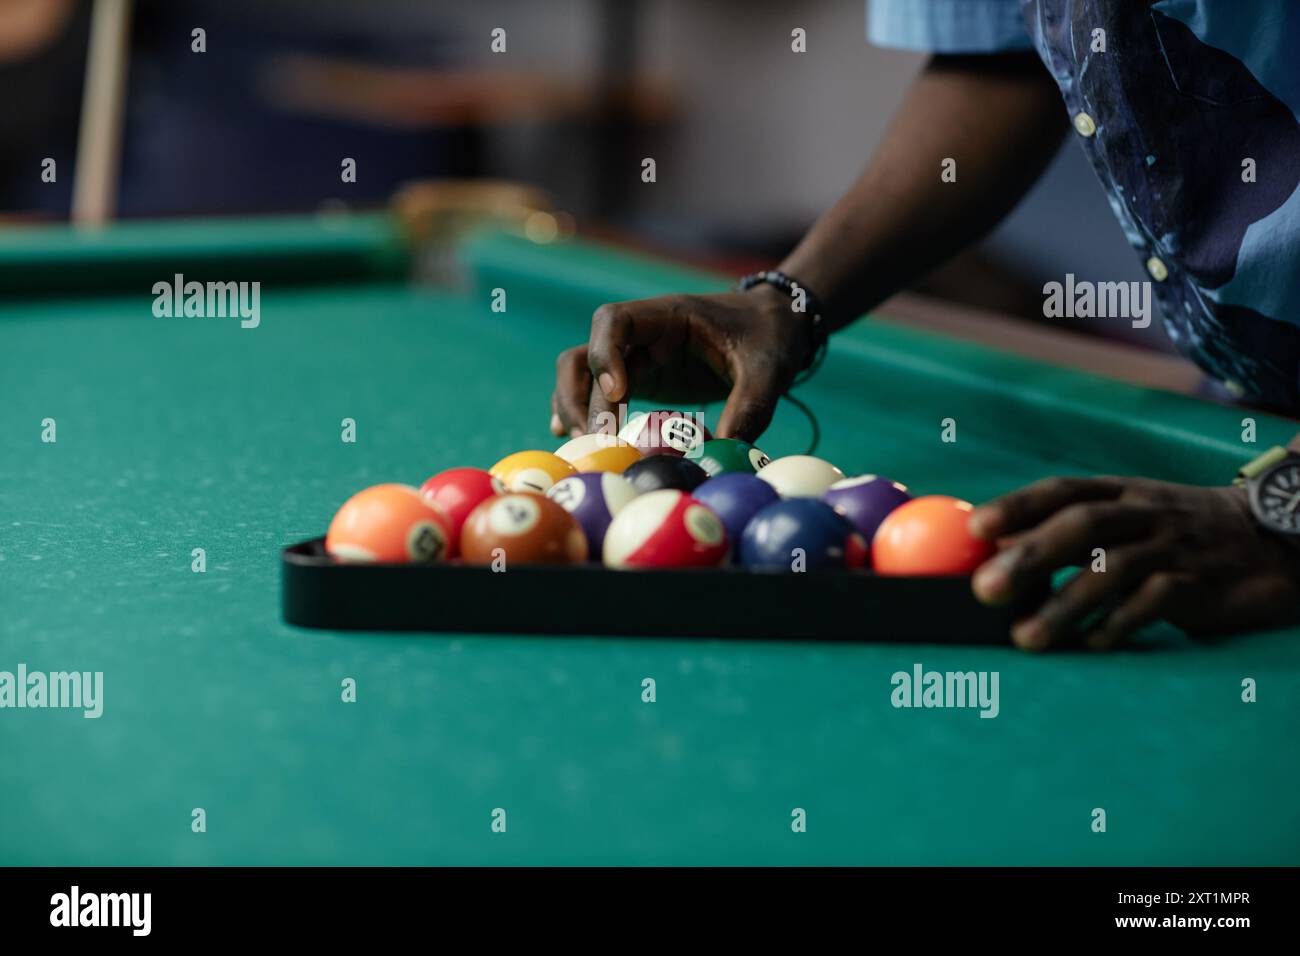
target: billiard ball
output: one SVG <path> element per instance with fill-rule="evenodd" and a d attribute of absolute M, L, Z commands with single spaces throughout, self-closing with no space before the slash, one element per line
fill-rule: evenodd
<path fill-rule="evenodd" d="M 704 482 L 708 476 L 698 465 L 686 458 L 667 455 L 652 455 L 632 464 L 622 474 L 641 493 L 665 489 L 673 489 L 690 492 Z"/>
<path fill-rule="evenodd" d="M 771 460 L 764 452 L 749 443 L 734 439 L 711 439 L 700 444 L 686 453 L 685 457 L 699 464 L 710 477 L 733 472 L 752 474 L 767 465 Z"/>
<path fill-rule="evenodd" d="M 800 497 L 781 500 L 767 506 L 758 512 L 744 529 L 739 550 L 741 563 L 747 567 L 761 570 L 794 571 L 852 567 L 861 567 L 867 563 L 868 544 L 851 524 L 821 499 Z"/>
<path fill-rule="evenodd" d="M 883 575 L 968 575 L 995 551 L 994 544 L 974 537 L 967 528 L 974 505 L 951 496 L 931 495 L 916 498 L 897 507 L 881 523 L 872 541 L 872 560 L 876 572 Z"/>
<path fill-rule="evenodd" d="M 793 455 L 774 460 L 757 471 L 758 477 L 771 484 L 783 498 L 802 497 L 820 498 L 835 482 L 844 479 L 845 475 L 839 468 L 822 459 L 806 455 Z"/>
<path fill-rule="evenodd" d="M 868 542 L 872 541 L 879 525 L 892 510 L 912 498 L 904 485 L 875 475 L 867 475 L 841 480 L 830 486 L 822 498 L 837 511 L 849 520 Z"/>
<path fill-rule="evenodd" d="M 599 433 L 577 437 L 556 450 L 556 455 L 572 464 L 578 472 L 606 472 L 621 473 L 630 465 L 644 457 L 636 447 L 615 436 Z"/>
<path fill-rule="evenodd" d="M 588 556 L 586 537 L 576 519 L 555 502 L 534 493 L 510 493 L 485 500 L 470 513 L 461 534 L 461 556 L 468 564 L 492 565 L 500 558 L 507 572 L 511 564 L 563 564 L 584 562 Z"/>
<path fill-rule="evenodd" d="M 577 436 L 569 440 L 554 451 L 555 455 L 572 464 L 575 460 L 586 456 L 595 451 L 623 443 L 617 436 L 601 432 L 595 432 Z"/>
<path fill-rule="evenodd" d="M 603 559 L 607 567 L 618 568 L 710 567 L 726 563 L 730 549 L 725 529 L 719 517 L 682 490 L 662 489 L 639 496 L 623 507 L 610 524 L 604 540 Z"/>
<path fill-rule="evenodd" d="M 470 512 L 482 501 L 505 491 L 504 485 L 488 472 L 478 468 L 458 467 L 445 470 L 427 479 L 420 488 L 420 493 L 443 512 L 448 519 L 451 535 L 449 545 L 451 557 L 456 554 L 460 532 Z"/>
<path fill-rule="evenodd" d="M 535 450 L 518 452 L 507 456 L 491 467 L 490 474 L 495 477 L 511 492 L 532 492 L 540 495 L 545 493 L 555 482 L 577 472 L 573 465 L 553 453 Z"/>
<path fill-rule="evenodd" d="M 440 509 L 426 500 L 417 488 L 401 484 L 380 484 L 361 491 L 349 498 L 336 513 L 328 528 L 325 543 L 326 552 L 340 560 L 351 562 L 435 562 L 447 557 L 452 536 L 449 520 Z"/>
<path fill-rule="evenodd" d="M 739 545 L 744 528 L 759 510 L 779 500 L 779 496 L 773 487 L 752 474 L 738 473 L 725 473 L 709 479 L 693 491 L 693 497 L 711 509 L 721 520 L 734 547 Z"/>
<path fill-rule="evenodd" d="M 561 506 L 574 517 L 582 528 L 587 540 L 589 557 L 599 560 L 606 531 L 614 516 L 639 494 L 633 485 L 619 474 L 608 472 L 585 472 L 559 480 L 547 493 L 547 497 Z"/>
<path fill-rule="evenodd" d="M 629 418 L 619 432 L 619 437 L 635 447 L 646 457 L 662 455 L 680 456 L 713 437 L 697 416 L 678 411 L 656 410 L 656 411 L 636 413 Z"/>

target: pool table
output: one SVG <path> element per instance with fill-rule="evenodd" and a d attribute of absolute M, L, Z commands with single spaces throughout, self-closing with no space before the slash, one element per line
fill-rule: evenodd
<path fill-rule="evenodd" d="M 0 232 L 0 670 L 103 671 L 105 700 L 98 720 L 70 710 L 0 709 L 0 864 L 473 864 L 1255 865 L 1300 863 L 1300 765 L 1293 753 L 1300 712 L 1300 632 L 1284 629 L 1201 644 L 1159 625 L 1122 653 L 1026 655 L 1007 646 L 890 643 L 866 620 L 847 622 L 863 639 L 843 643 L 676 639 L 668 613 L 658 638 L 354 632 L 298 629 L 281 621 L 279 559 L 284 546 L 321 534 L 338 504 L 363 485 L 420 480 L 451 464 L 488 465 L 511 450 L 558 445 L 547 430 L 554 354 L 585 336 L 591 310 L 604 301 L 725 287 L 727 278 L 582 238 L 541 243 L 500 231 L 468 232 L 442 253 L 441 284 L 411 281 L 419 255 L 387 213 L 122 224 L 91 235 L 51 226 Z M 1137 386 L 914 328 L 866 319 L 835 338 L 823 370 L 801 393 L 822 423 L 821 454 L 850 472 L 881 472 L 926 492 L 984 500 L 1048 474 L 1129 473 L 1189 482 L 1226 483 L 1245 459 L 1292 436 L 1294 424 L 1258 414 L 1258 445 L 1242 444 L 1242 410 Z M 248 329 L 232 318 L 155 318 L 151 287 L 177 273 L 189 279 L 262 281 L 260 325 Z M 925 670 L 998 672 L 1000 713 L 891 707 L 891 674 Z M 773 455 L 803 451 L 808 423 L 784 406 L 760 444 Z M 557 592 L 536 614 L 582 617 L 584 595 Z M 1258 702 L 1241 702 L 1243 679 L 1258 681 Z M 942 419 L 956 419 L 957 442 L 941 441 Z M 506 312 L 491 310 L 491 289 L 507 290 Z M 1106 809 L 1107 832 L 1092 832 L 1093 808 Z M 340 441 L 343 419 L 356 420 L 356 442 Z M 656 701 L 642 702 L 642 680 L 656 681 Z M 192 832 L 193 809 L 205 810 L 206 832 Z M 341 700 L 345 679 L 356 680 L 356 702 Z M 806 833 L 791 828 L 795 808 L 806 811 Z M 206 551 L 206 571 L 192 570 L 194 548 Z M 57 441 L 42 441 L 45 419 L 55 420 Z M 506 832 L 493 832 L 496 809 L 506 810 Z"/>

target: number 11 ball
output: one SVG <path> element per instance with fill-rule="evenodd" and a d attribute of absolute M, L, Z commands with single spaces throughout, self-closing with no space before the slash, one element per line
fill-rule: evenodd
<path fill-rule="evenodd" d="M 994 544 L 974 537 L 967 528 L 973 504 L 948 496 L 932 495 L 917 498 L 903 504 L 891 512 L 880 525 L 872 543 L 872 559 L 876 573 L 886 575 L 968 575 L 995 551 Z"/>
<path fill-rule="evenodd" d="M 603 552 L 604 563 L 610 568 L 712 567 L 723 564 L 729 556 L 729 544 L 723 524 L 713 512 L 684 492 L 672 488 L 644 494 L 627 504 L 614 518 L 605 536 Z"/>

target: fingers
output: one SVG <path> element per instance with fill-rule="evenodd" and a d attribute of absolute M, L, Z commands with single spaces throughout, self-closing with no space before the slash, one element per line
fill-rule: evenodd
<path fill-rule="evenodd" d="M 617 406 L 626 401 L 631 393 L 631 384 L 625 358 L 626 351 L 638 344 L 646 344 L 653 340 L 660 311 L 652 300 L 601 305 L 593 314 L 591 332 L 587 348 L 588 381 L 587 416 L 583 424 L 586 431 L 595 432 L 607 428 L 612 414 L 617 422 Z"/>
<path fill-rule="evenodd" d="M 585 432 L 588 419 L 588 399 L 591 387 L 591 382 L 587 359 L 587 346 L 579 346 L 563 351 L 557 359 L 556 374 L 556 387 L 552 397 L 552 431 L 559 436 Z"/>
<path fill-rule="evenodd" d="M 975 536 L 991 541 L 1013 534 L 1039 524 L 1053 514 L 1071 504 L 1117 498 L 1123 490 L 1122 480 L 1109 477 L 1082 478 L 1055 477 L 1036 482 L 977 508 L 970 520 L 969 529 Z"/>
<path fill-rule="evenodd" d="M 976 570 L 972 579 L 972 588 L 977 598 L 987 604 L 1003 604 L 1038 586 L 1058 568 L 1090 563 L 1094 548 L 1108 548 L 1131 541 L 1152 531 L 1156 523 L 1156 509 L 1144 504 L 1113 501 L 1069 505 L 1050 515 L 1032 530 L 1024 533 Z"/>
<path fill-rule="evenodd" d="M 1109 606 L 1121 605 L 1121 599 L 1136 589 L 1164 563 L 1165 547 L 1158 543 L 1145 542 L 1131 546 L 1114 549 L 1104 571 L 1086 567 L 1055 593 L 1046 598 L 1030 617 L 1017 622 L 1010 631 L 1013 643 L 1025 650 L 1044 650 L 1050 647 L 1073 641 L 1088 622 Z"/>
<path fill-rule="evenodd" d="M 1160 572 L 1147 577 L 1131 596 L 1117 607 L 1086 636 L 1085 645 L 1094 650 L 1108 650 L 1117 646 L 1143 627 L 1169 614 L 1187 589 L 1189 578 L 1166 572 Z"/>
<path fill-rule="evenodd" d="M 751 361 L 747 366 L 733 370 L 732 376 L 734 383 L 718 422 L 717 435 L 723 438 L 736 438 L 752 443 L 765 431 L 772 419 L 776 405 L 784 386 L 780 373 L 772 363 Z"/>

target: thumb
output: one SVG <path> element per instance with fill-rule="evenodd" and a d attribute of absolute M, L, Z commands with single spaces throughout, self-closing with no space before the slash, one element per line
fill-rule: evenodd
<path fill-rule="evenodd" d="M 770 425 L 782 389 L 779 377 L 775 368 L 764 363 L 741 370 L 734 380 L 734 384 L 719 419 L 717 432 L 719 437 L 735 438 L 753 443 Z"/>

